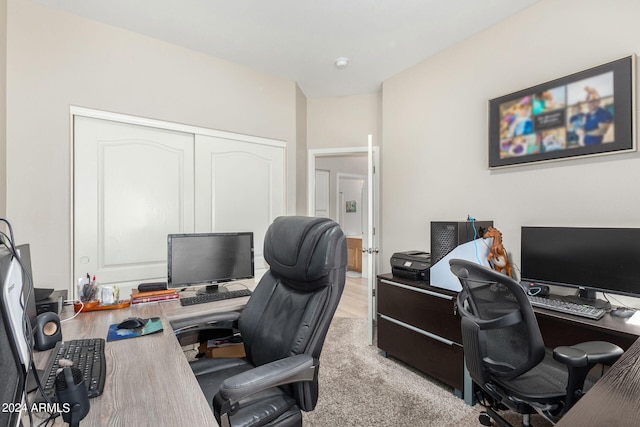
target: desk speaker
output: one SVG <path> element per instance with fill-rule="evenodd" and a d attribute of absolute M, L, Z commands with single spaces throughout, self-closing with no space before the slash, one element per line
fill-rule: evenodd
<path fill-rule="evenodd" d="M 41 351 L 50 349 L 54 347 L 58 341 L 62 339 L 60 320 L 57 314 L 53 312 L 46 312 L 37 316 L 35 328 L 34 326 L 35 349 Z"/>

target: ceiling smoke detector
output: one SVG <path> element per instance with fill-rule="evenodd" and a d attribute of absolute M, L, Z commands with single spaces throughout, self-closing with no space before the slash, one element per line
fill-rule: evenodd
<path fill-rule="evenodd" d="M 336 68 L 341 69 L 345 69 L 349 64 L 349 58 L 344 57 L 340 57 L 335 60 L 335 64 Z"/>

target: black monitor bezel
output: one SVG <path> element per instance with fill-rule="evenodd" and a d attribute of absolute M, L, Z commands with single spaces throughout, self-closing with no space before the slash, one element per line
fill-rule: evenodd
<path fill-rule="evenodd" d="M 636 150 L 635 109 L 635 54 L 626 57 L 541 84 L 490 100 L 488 104 L 488 156 L 490 169 L 512 166 L 525 165 L 546 161 L 580 158 L 588 156 L 628 152 Z M 614 72 L 614 88 L 613 93 L 615 114 L 614 121 L 615 140 L 610 143 L 559 150 L 526 155 L 507 157 L 500 157 L 500 146 L 502 142 L 500 136 L 500 106 L 519 99 L 554 88 L 571 84 L 609 72 Z M 561 109 L 569 108 L 568 104 Z"/>
<path fill-rule="evenodd" d="M 8 391 L 14 401 L 2 403 L 12 403 L 16 405 L 15 408 L 19 409 L 25 395 L 25 390 L 29 366 L 24 366 L 18 347 L 17 339 L 14 335 L 13 329 L 10 325 L 9 315 L 5 309 L 4 300 L 0 304 L 0 316 L 2 323 L 2 339 L 6 338 L 6 345 L 10 350 L 13 361 L 15 365 L 15 371 L 17 380 L 13 391 Z M 8 269 L 14 256 L 12 251 L 0 246 L 0 267 L 4 266 Z M 19 421 L 21 413 L 19 410 L 5 412 L 2 416 L 3 419 L 6 416 L 7 425 L 16 425 Z M 5 277 L 0 277 L 0 286 L 5 286 Z M 0 298 L 3 298 L 3 292 L 0 292 Z M 4 268 L 0 268 L 0 271 L 4 273 Z M 4 387 L 9 387 L 9 384 L 5 384 Z M 4 354 L 0 355 L 4 358 Z"/>
<path fill-rule="evenodd" d="M 167 247 L 168 251 L 167 260 L 167 288 L 184 288 L 194 286 L 202 286 L 235 281 L 240 280 L 253 279 L 255 276 L 255 261 L 254 232 L 213 232 L 211 233 L 181 233 L 169 234 L 167 238 Z M 173 282 L 172 265 L 172 252 L 174 239 L 187 238 L 191 238 L 195 237 L 200 238 L 220 237 L 221 236 L 249 236 L 251 249 L 251 275 L 225 278 L 220 278 L 210 281 L 201 281 L 177 284 Z"/>
<path fill-rule="evenodd" d="M 605 231 L 616 230 L 622 232 L 626 231 L 628 232 L 635 231 L 640 237 L 640 228 L 622 227 L 582 227 L 560 226 L 523 226 L 521 229 L 521 283 L 531 283 L 548 285 L 575 289 L 582 293 L 583 291 L 598 292 L 605 294 L 612 294 L 631 297 L 640 298 L 640 277 L 638 281 L 637 291 L 633 292 L 626 289 L 622 289 L 611 286 L 605 286 L 600 282 L 599 284 L 593 283 L 574 283 L 566 281 L 555 281 L 548 278 L 532 277 L 529 273 L 523 254 L 526 246 L 525 238 L 524 234 L 525 230 L 538 229 L 544 229 L 552 231 L 565 230 L 591 230 Z M 598 249 L 594 243 L 594 251 Z"/>

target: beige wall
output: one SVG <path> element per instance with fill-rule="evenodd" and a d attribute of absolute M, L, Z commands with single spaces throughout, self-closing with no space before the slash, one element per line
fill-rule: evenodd
<path fill-rule="evenodd" d="M 7 6 L 7 2 L 0 2 L 0 217 L 5 217 L 6 213 L 6 106 L 7 102 L 6 93 L 6 53 L 7 19 L 6 21 Z M 0 226 L 0 230 L 4 230 L 4 227 Z"/>
<path fill-rule="evenodd" d="M 382 99 L 380 93 L 332 98 L 314 98 L 308 100 L 308 131 L 307 144 L 309 149 L 357 147 L 367 146 L 367 136 L 372 133 L 374 145 L 381 145 L 382 128 Z"/>
<path fill-rule="evenodd" d="M 480 220 L 491 219 L 503 233 L 506 248 L 513 253 L 516 263 L 520 262 L 520 227 L 525 225 L 623 226 L 640 227 L 640 156 L 636 153 L 542 164 L 491 171 L 487 169 L 487 100 L 626 56 L 640 51 L 640 2 L 633 0 L 614 0 L 604 3 L 592 0 L 544 0 L 503 22 L 383 82 L 383 112 L 382 188 L 383 214 L 381 271 L 389 270 L 388 259 L 394 251 L 429 248 L 429 222 L 435 220 L 463 220 L 470 214 Z"/>
<path fill-rule="evenodd" d="M 71 145 L 69 107 L 73 105 L 282 140 L 287 142 L 288 212 L 295 213 L 296 115 L 297 92 L 295 83 L 173 45 L 75 16 L 24 0 L 8 0 L 7 93 L 8 100 L 7 115 L 7 215 L 13 224 L 17 240 L 31 243 L 34 273 L 38 284 L 61 288 L 67 287 L 71 278 Z"/>

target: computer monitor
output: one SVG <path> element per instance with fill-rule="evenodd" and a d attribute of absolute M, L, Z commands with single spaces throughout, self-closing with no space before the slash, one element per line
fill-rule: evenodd
<path fill-rule="evenodd" d="M 214 233 L 172 234 L 168 235 L 168 288 L 181 288 L 191 286 L 207 286 L 202 292 L 216 292 L 218 283 L 250 278 L 254 278 L 254 255 L 253 232 L 235 232 L 233 233 Z"/>
<path fill-rule="evenodd" d="M 0 293 L 2 301 L 2 307 L 7 318 L 9 328 L 17 345 L 20 358 L 26 372 L 28 372 L 30 365 L 33 346 L 33 338 L 31 334 L 31 328 L 30 321 L 26 313 L 26 303 L 23 293 L 23 271 L 19 261 L 12 251 L 4 247 L 0 247 L 0 258 L 2 260 L 0 264 Z"/>
<path fill-rule="evenodd" d="M 36 294 L 33 284 L 33 277 L 31 259 L 30 244 L 25 244 L 19 245 L 15 247 L 18 250 L 23 267 L 23 297 L 26 302 L 26 313 L 30 320 L 32 328 L 35 326 L 37 317 Z"/>
<path fill-rule="evenodd" d="M 23 371 L 17 347 L 11 334 L 11 329 L 8 323 L 4 310 L 0 310 L 0 371 L 3 377 L 2 384 L 0 388 L 0 401 L 7 409 L 18 408 L 15 410 L 4 410 L 0 411 L 0 425 L 5 426 L 15 426 L 19 425 L 21 411 L 17 410 L 23 402 L 25 396 L 24 391 L 26 377 Z"/>
<path fill-rule="evenodd" d="M 640 297 L 640 229 L 634 228 L 543 227 L 521 227 L 521 276 L 524 283 L 531 282 L 575 288 L 579 292 L 577 297 L 567 297 L 575 302 L 593 305 L 599 307 L 608 305 L 605 301 L 596 300 L 596 292 L 611 293 L 636 297 Z"/>
<path fill-rule="evenodd" d="M 4 246 L 0 246 L 0 312 L 1 316 L 0 335 L 0 371 L 3 377 L 3 383 L 0 389 L 0 401 L 4 403 L 20 404 L 24 402 L 25 395 L 24 391 L 31 360 L 31 340 L 27 340 L 27 330 L 31 330 L 26 324 L 27 320 L 24 309 L 24 301 L 22 295 L 22 272 L 19 264 L 12 251 Z M 0 425 L 9 425 L 14 426 L 19 424 L 20 411 L 4 411 L 0 412 Z"/>

